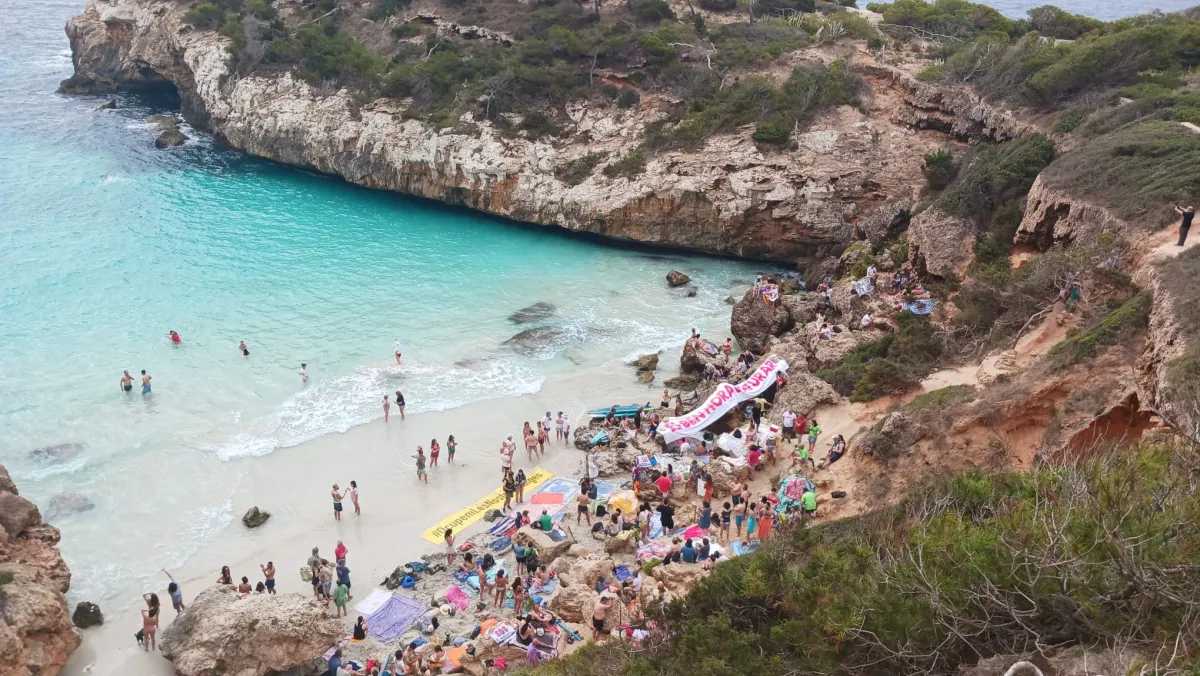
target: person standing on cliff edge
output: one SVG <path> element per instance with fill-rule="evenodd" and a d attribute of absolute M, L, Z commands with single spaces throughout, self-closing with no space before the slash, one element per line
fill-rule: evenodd
<path fill-rule="evenodd" d="M 1194 206 L 1175 206 L 1175 212 L 1181 216 L 1181 221 L 1179 227 L 1179 238 L 1176 246 L 1184 247 L 1194 215 Z"/>

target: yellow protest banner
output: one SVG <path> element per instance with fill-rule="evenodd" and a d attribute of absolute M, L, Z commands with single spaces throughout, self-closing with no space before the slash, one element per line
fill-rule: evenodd
<path fill-rule="evenodd" d="M 502 487 L 496 489 L 471 505 L 443 519 L 423 533 L 423 537 L 431 543 L 440 544 L 444 541 L 444 532 L 451 527 L 456 532 L 472 524 L 481 518 L 490 510 L 502 507 L 504 503 L 504 493 Z M 554 475 L 536 466 L 527 476 L 525 491 L 527 497 L 541 484 L 550 479 Z"/>

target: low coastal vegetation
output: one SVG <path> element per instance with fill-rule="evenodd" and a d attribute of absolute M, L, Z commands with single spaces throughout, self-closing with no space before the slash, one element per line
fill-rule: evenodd
<path fill-rule="evenodd" d="M 816 375 L 831 384 L 834 390 L 856 402 L 867 401 L 882 396 L 910 391 L 935 369 L 943 355 L 943 344 L 935 334 L 934 328 L 927 318 L 915 316 L 908 312 L 899 312 L 893 316 L 900 330 L 888 333 L 880 340 L 861 344 L 834 369 L 819 371 Z"/>
<path fill-rule="evenodd" d="M 1028 473 L 965 473 L 914 491 L 897 507 L 806 529 L 786 529 L 755 552 L 719 566 L 684 598 L 660 611 L 673 632 L 661 643 L 633 653 L 618 645 L 592 647 L 534 670 L 548 676 L 754 673 L 779 676 L 795 673 L 872 674 L 946 673 L 996 655 L 1020 655 L 1054 646 L 1110 646 L 1135 654 L 1157 673 L 1187 673 L 1199 667 L 1196 614 L 1200 599 L 1192 553 L 1200 544 L 1200 496 L 1190 485 L 1200 466 L 1193 449 L 1147 444 L 1099 452 L 1070 466 L 1047 467 Z"/>

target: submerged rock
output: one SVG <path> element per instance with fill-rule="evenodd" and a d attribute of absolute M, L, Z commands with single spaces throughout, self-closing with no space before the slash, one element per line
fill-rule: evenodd
<path fill-rule="evenodd" d="M 647 371 L 639 371 L 637 374 L 637 380 L 639 383 L 646 384 L 653 382 L 655 375 L 653 371 L 645 370 Z"/>
<path fill-rule="evenodd" d="M 175 147 L 183 145 L 189 138 L 177 129 L 169 129 L 161 133 L 154 141 L 155 147 L 159 149 L 164 149 L 170 147 Z"/>
<path fill-rule="evenodd" d="M 508 317 L 509 321 L 518 324 L 522 324 L 542 320 L 553 316 L 556 311 L 556 306 L 547 302 L 538 302 L 523 308 L 513 313 Z"/>
<path fill-rule="evenodd" d="M 179 124 L 179 120 L 173 115 L 154 114 L 147 117 L 146 122 L 151 128 L 160 131 L 165 131 L 178 128 Z"/>
<path fill-rule="evenodd" d="M 65 492 L 52 497 L 48 509 L 49 516 L 53 517 L 59 515 L 85 511 L 94 509 L 95 504 L 88 496 L 75 492 Z"/>
<path fill-rule="evenodd" d="M 631 362 L 631 364 L 637 371 L 652 371 L 657 368 L 659 361 L 659 353 L 654 353 L 641 356 Z"/>
<path fill-rule="evenodd" d="M 74 459 L 83 449 L 83 444 L 79 443 L 64 443 L 55 445 L 38 448 L 31 451 L 30 456 L 35 459 L 44 460 L 53 460 L 60 461 Z"/>
<path fill-rule="evenodd" d="M 725 303 L 729 305 L 736 305 L 738 301 L 737 300 L 734 296 L 729 296 L 725 299 Z"/>
<path fill-rule="evenodd" d="M 116 100 L 110 99 L 97 106 L 94 110 L 99 111 L 115 109 L 117 107 Z"/>
<path fill-rule="evenodd" d="M 551 347 L 563 337 L 564 333 L 563 329 L 555 327 L 537 327 L 520 332 L 503 342 L 516 351 L 525 354 L 534 354 Z"/>
<path fill-rule="evenodd" d="M 255 528 L 263 524 L 270 518 L 271 514 L 268 512 L 260 510 L 257 506 L 253 506 L 245 513 L 242 519 L 244 525 L 248 528 Z"/>
<path fill-rule="evenodd" d="M 163 656 L 172 662 L 176 672 L 182 676 L 212 676 L 216 674 L 236 674 L 240 676 L 265 676 L 295 669 L 297 673 L 316 672 L 321 664 L 320 656 L 346 634 L 341 622 L 331 616 L 326 604 L 308 596 L 295 593 L 282 593 L 275 595 L 254 595 L 244 598 L 232 590 L 217 585 L 203 591 L 168 625 L 159 630 L 159 646 Z"/>
<path fill-rule="evenodd" d="M 97 604 L 85 601 L 78 603 L 72 615 L 72 620 L 76 627 L 83 629 L 104 624 L 104 618 L 101 610 Z"/>
<path fill-rule="evenodd" d="M 666 279 L 669 287 L 678 287 L 686 285 L 691 281 L 689 276 L 676 270 L 672 270 L 666 274 Z"/>

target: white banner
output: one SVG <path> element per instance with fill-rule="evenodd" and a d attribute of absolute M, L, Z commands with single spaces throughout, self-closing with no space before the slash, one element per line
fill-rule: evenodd
<path fill-rule="evenodd" d="M 777 372 L 787 372 L 788 362 L 771 355 L 749 376 L 739 384 L 722 383 L 700 406 L 683 416 L 668 418 L 660 423 L 659 430 L 667 444 L 684 437 L 698 436 L 703 430 L 742 402 L 757 397 L 774 384 Z"/>

